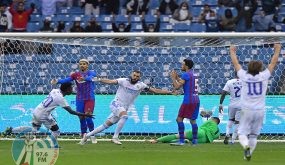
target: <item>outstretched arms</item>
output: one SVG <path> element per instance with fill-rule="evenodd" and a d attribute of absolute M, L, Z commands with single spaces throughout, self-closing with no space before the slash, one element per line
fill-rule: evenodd
<path fill-rule="evenodd" d="M 75 110 L 72 110 L 70 106 L 66 106 L 68 107 L 62 107 L 71 114 L 74 115 L 88 117 L 94 118 L 94 115 L 90 114 L 86 114 L 74 111 Z"/>
<path fill-rule="evenodd" d="M 233 64 L 236 71 L 239 71 L 241 69 L 241 65 L 239 64 L 238 59 L 236 53 L 236 47 L 232 45 L 230 47 L 230 56 Z"/>
<path fill-rule="evenodd" d="M 118 84 L 118 81 L 115 79 L 110 79 L 102 78 L 98 78 L 97 81 L 100 82 L 107 84 Z"/>
<path fill-rule="evenodd" d="M 150 86 L 149 91 L 157 94 L 177 94 L 175 92 L 161 89 L 151 87 Z"/>
<path fill-rule="evenodd" d="M 272 57 L 270 64 L 268 66 L 268 70 L 272 73 L 278 61 L 278 59 L 281 49 L 281 44 L 276 44 L 278 43 L 274 44 L 274 55 Z"/>

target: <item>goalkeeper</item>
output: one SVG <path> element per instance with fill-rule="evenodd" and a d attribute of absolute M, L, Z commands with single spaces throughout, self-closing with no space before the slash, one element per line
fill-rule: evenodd
<path fill-rule="evenodd" d="M 211 117 L 211 118 L 202 124 L 198 129 L 198 144 L 203 143 L 210 143 L 219 138 L 220 134 L 218 126 L 219 122 L 220 124 L 220 119 L 217 117 Z M 173 135 L 169 135 L 161 137 L 157 139 L 149 141 L 152 143 L 156 143 L 160 142 L 164 143 L 168 143 L 177 141 L 179 139 L 179 135 L 177 134 L 171 134 Z M 184 133 L 185 139 L 186 137 L 185 141 L 189 141 L 188 140 L 192 141 L 192 132 L 193 131 L 189 130 Z"/>

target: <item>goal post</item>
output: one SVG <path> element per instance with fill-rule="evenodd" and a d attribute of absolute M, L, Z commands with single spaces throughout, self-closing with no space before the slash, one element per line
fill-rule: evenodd
<path fill-rule="evenodd" d="M 0 126 L 0 133 L 8 127 L 29 126 L 32 118 L 32 111 L 42 100 L 54 86 L 49 83 L 52 78 L 65 78 L 72 72 L 78 70 L 78 59 L 85 58 L 90 61 L 90 69 L 95 71 L 99 77 L 106 77 L 111 79 L 129 76 L 132 70 L 140 70 L 142 74 L 142 81 L 148 84 L 152 82 L 153 87 L 172 90 L 172 84 L 169 76 L 170 70 L 176 69 L 181 75 L 180 67 L 184 58 L 191 58 L 194 62 L 194 72 L 199 77 L 198 86 L 201 102 L 200 110 L 212 111 L 213 116 L 217 116 L 222 120 L 219 126 L 222 136 L 225 132 L 225 127 L 228 119 L 227 106 L 229 102 L 228 96 L 224 102 L 224 115 L 218 113 L 220 93 L 227 80 L 234 78 L 234 69 L 230 59 L 228 47 L 232 44 L 237 46 L 237 55 L 242 66 L 245 70 L 250 59 L 261 60 L 267 67 L 273 53 L 273 43 L 280 42 L 284 48 L 285 40 L 285 33 L 280 33 L 0 33 Z M 129 118 L 122 131 L 121 138 L 137 140 L 147 139 L 177 132 L 176 115 L 184 96 L 160 95 L 155 95 L 144 91 L 129 109 Z M 262 140 L 284 140 L 285 114 L 284 58 L 285 52 L 283 48 L 277 65 L 269 82 L 264 125 L 262 131 Z M 110 113 L 109 106 L 118 86 L 96 83 L 95 127 L 103 123 Z M 63 136 L 69 140 L 78 137 L 80 130 L 78 118 L 69 114 L 59 107 L 54 113 Z M 70 104 L 75 110 L 75 95 L 65 96 Z M 98 136 L 104 137 L 114 132 L 115 127 L 111 127 Z M 197 121 L 200 126 L 206 119 L 199 117 Z M 186 130 L 191 129 L 189 122 L 186 121 Z"/>

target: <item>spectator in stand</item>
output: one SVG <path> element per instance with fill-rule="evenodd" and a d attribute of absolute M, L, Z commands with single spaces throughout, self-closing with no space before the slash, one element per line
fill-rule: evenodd
<path fill-rule="evenodd" d="M 118 26 L 116 25 L 115 20 L 115 15 L 113 15 L 112 22 L 112 28 L 113 32 L 130 32 L 131 28 L 131 15 L 129 14 L 128 18 L 128 22 L 127 26 L 125 23 L 119 23 Z M 128 45 L 129 41 L 129 39 L 125 37 L 122 37 L 118 38 L 114 38 L 114 41 L 113 39 L 114 44 L 119 45 Z"/>
<path fill-rule="evenodd" d="M 41 11 L 43 16 L 48 16 L 56 14 L 57 5 L 55 5 L 59 2 L 66 2 L 66 0 L 40 0 L 41 2 Z"/>
<path fill-rule="evenodd" d="M 253 22 L 255 31 L 264 32 L 268 31 L 270 28 L 271 27 L 275 27 L 275 22 L 273 20 L 271 15 L 265 15 L 265 12 L 262 10 L 260 10 L 258 15 L 254 15 L 253 18 Z"/>
<path fill-rule="evenodd" d="M 120 2 L 121 4 L 122 2 L 122 0 L 121 1 L 121 2 L 119 1 L 121 0 L 101 0 L 102 2 L 101 8 L 103 6 L 105 9 L 105 13 L 103 13 L 109 15 L 113 14 L 117 15 L 119 14 Z"/>
<path fill-rule="evenodd" d="M 164 15 L 173 15 L 174 11 L 179 7 L 175 1 L 173 0 L 162 0 L 159 7 L 159 12 Z"/>
<path fill-rule="evenodd" d="M 198 21 L 200 23 L 205 23 L 206 21 L 206 15 L 210 13 L 211 9 L 209 5 L 208 4 L 204 4 L 203 9 L 203 10 L 199 16 Z"/>
<path fill-rule="evenodd" d="M 21 1 L 19 1 L 17 6 L 17 10 L 14 9 L 15 4 L 14 1 L 11 5 L 9 10 L 12 15 L 13 31 L 14 32 L 26 32 L 27 30 L 27 24 L 30 16 L 33 12 L 35 8 L 35 4 L 33 3 L 31 3 L 31 8 L 27 10 L 25 10 L 24 5 L 25 4 Z"/>
<path fill-rule="evenodd" d="M 265 14 L 265 15 L 269 15 L 272 16 L 272 19 L 273 19 L 273 16 L 276 15 L 277 15 L 278 8 L 279 8 L 281 4 L 281 0 L 261 0 L 262 11 L 263 10 Z"/>
<path fill-rule="evenodd" d="M 63 21 L 59 21 L 57 27 L 55 28 L 55 32 L 66 32 L 65 27 L 65 22 Z"/>
<path fill-rule="evenodd" d="M 142 15 L 142 13 L 148 14 L 147 13 L 149 9 L 148 7 L 149 3 L 149 0 L 131 0 L 126 4 L 127 14 L 138 15 Z"/>
<path fill-rule="evenodd" d="M 236 18 L 236 31 L 239 32 L 249 32 L 253 31 L 252 23 L 252 19 L 255 12 L 258 6 L 257 1 L 255 0 L 239 0 L 239 3 L 236 4 L 236 8 L 238 12 L 238 14 Z"/>
<path fill-rule="evenodd" d="M 159 32 L 160 28 L 160 12 L 157 12 L 157 17 L 156 22 L 155 24 L 151 23 L 150 24 L 146 24 L 145 18 L 145 14 L 142 14 L 142 25 L 144 32 Z"/>
<path fill-rule="evenodd" d="M 187 2 L 185 1 L 180 4 L 179 8 L 175 10 L 174 14 L 172 15 L 172 19 L 170 19 L 170 23 L 191 23 L 192 17 L 192 15 L 189 10 L 189 6 Z"/>
<path fill-rule="evenodd" d="M 145 14 L 142 14 L 142 25 L 144 32 L 159 32 L 160 28 L 160 13 L 158 10 L 157 15 L 157 19 L 155 24 L 151 23 L 150 24 L 146 24 L 145 18 Z M 145 37 L 144 39 L 144 43 L 149 46 L 152 46 L 159 45 L 159 37 Z"/>
<path fill-rule="evenodd" d="M 219 30 L 219 21 L 216 15 L 216 12 L 212 10 L 210 10 L 210 11 L 207 15 L 206 13 L 205 20 L 206 28 L 206 32 L 218 32 Z"/>
<path fill-rule="evenodd" d="M 85 10 L 85 15 L 99 15 L 100 13 L 100 3 L 98 3 L 102 0 L 81 0 L 82 6 L 81 4 L 82 9 L 84 6 Z"/>
<path fill-rule="evenodd" d="M 85 32 L 102 32 L 102 28 L 101 25 L 96 22 L 96 18 L 95 17 L 91 17 L 91 18 L 88 24 L 85 28 Z"/>
<path fill-rule="evenodd" d="M 8 32 L 11 31 L 12 31 L 12 26 L 13 28 L 12 23 L 12 16 L 10 12 L 9 11 L 9 7 L 6 6 L 9 6 L 5 3 L 2 3 L 2 4 L 5 9 L 4 15 L 5 14 L 6 14 L 8 21 L 7 19 L 8 23 Z"/>
<path fill-rule="evenodd" d="M 5 15 L 5 10 L 6 6 L 4 4 L 0 4 L 0 32 L 7 32 L 8 30 L 8 18 L 6 14 Z M 1 44 L 3 43 L 1 42 L 0 42 Z"/>
<path fill-rule="evenodd" d="M 112 28 L 113 32 L 130 32 L 131 28 L 131 15 L 129 14 L 128 18 L 128 22 L 127 26 L 125 23 L 119 23 L 117 27 L 115 20 L 115 15 L 113 15 L 112 22 Z"/>
<path fill-rule="evenodd" d="M 225 13 L 226 14 L 222 15 L 220 23 L 220 31 L 235 31 L 236 27 L 235 21 L 235 17 L 234 17 L 232 12 L 231 9 L 227 9 L 226 8 Z"/>
<path fill-rule="evenodd" d="M 40 32 L 53 32 L 54 30 L 51 26 L 51 18 L 50 17 L 46 17 L 44 20 L 44 22 L 43 26 L 40 30 Z"/>
<path fill-rule="evenodd" d="M 84 28 L 82 27 L 81 26 L 81 22 L 79 21 L 74 21 L 74 23 L 72 27 L 70 28 L 70 32 L 85 32 Z"/>

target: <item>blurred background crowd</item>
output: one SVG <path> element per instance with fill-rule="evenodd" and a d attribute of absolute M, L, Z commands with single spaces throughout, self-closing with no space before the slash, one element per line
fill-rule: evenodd
<path fill-rule="evenodd" d="M 13 0 L 0 0 L 0 32 L 256 32 L 285 31 L 285 3 L 281 0 Z"/>

